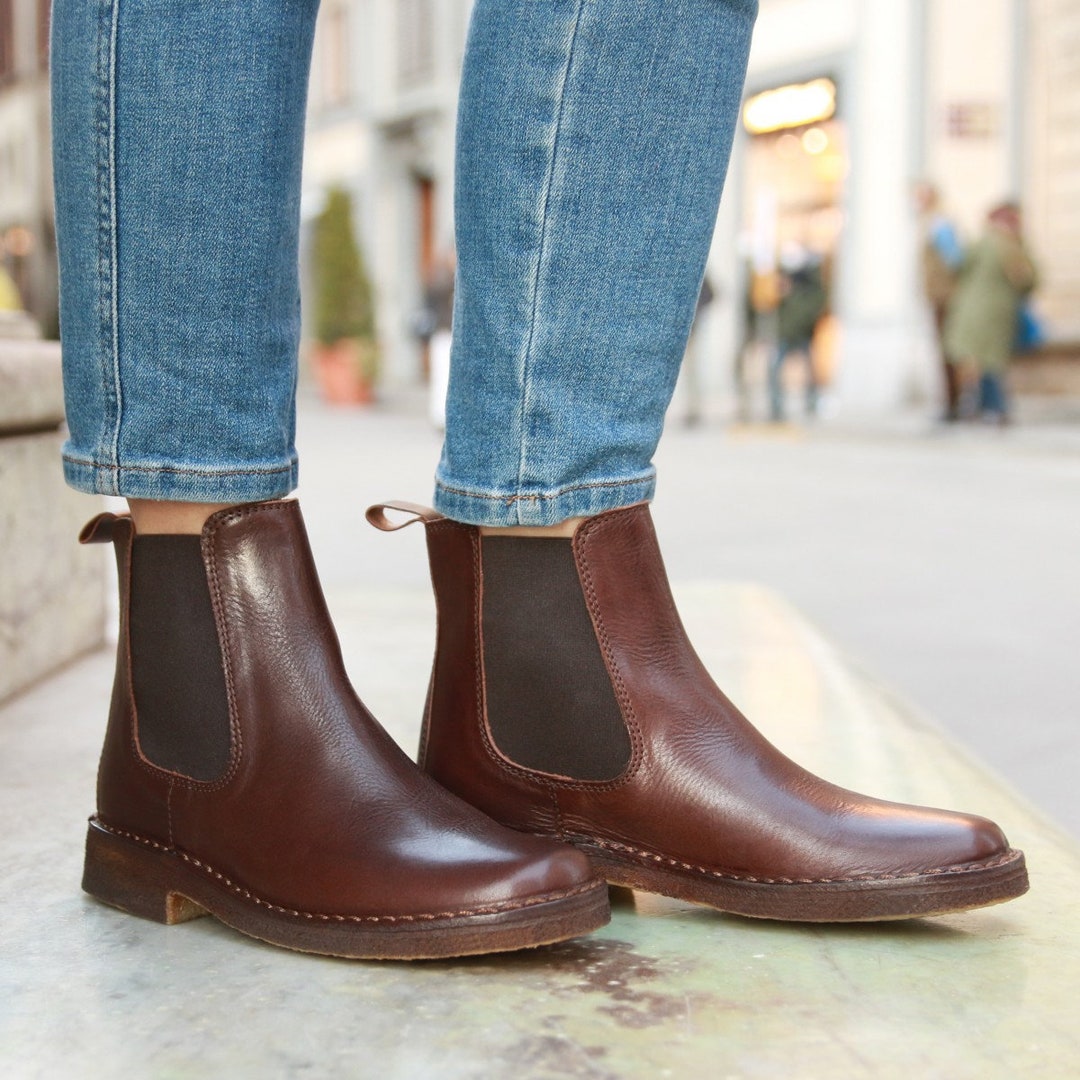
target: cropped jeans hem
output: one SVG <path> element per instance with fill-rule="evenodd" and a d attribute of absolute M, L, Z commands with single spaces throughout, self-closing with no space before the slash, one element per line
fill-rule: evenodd
<path fill-rule="evenodd" d="M 652 499 L 655 489 L 655 471 L 629 479 L 588 482 L 551 491 L 531 492 L 487 492 L 467 490 L 437 477 L 435 493 L 435 508 L 450 519 L 469 524 L 494 527 L 525 526 L 550 526 L 574 517 L 592 516 Z"/>
<path fill-rule="evenodd" d="M 117 466 L 88 460 L 64 453 L 63 462 L 65 480 L 73 488 L 91 494 L 119 495 L 129 498 L 166 501 L 213 503 L 229 503 L 250 502 L 283 497 L 295 489 L 298 482 L 298 464 L 295 457 L 282 466 L 238 466 L 234 468 L 190 468 L 149 463 Z"/>

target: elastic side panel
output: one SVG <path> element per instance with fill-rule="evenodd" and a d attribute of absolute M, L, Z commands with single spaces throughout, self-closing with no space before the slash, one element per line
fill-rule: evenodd
<path fill-rule="evenodd" d="M 221 652 L 198 535 L 149 535 L 136 537 L 133 544 L 130 613 L 130 635 L 137 732 L 141 752 L 151 763 L 199 781 L 219 779 L 228 766 L 230 750 L 229 710 Z"/>
<path fill-rule="evenodd" d="M 487 717 L 495 744 L 509 760 L 528 768 L 581 780 L 612 780 L 621 774 L 631 759 L 631 744 L 584 600 L 569 539 L 483 537 L 483 588 L 482 619 Z"/>

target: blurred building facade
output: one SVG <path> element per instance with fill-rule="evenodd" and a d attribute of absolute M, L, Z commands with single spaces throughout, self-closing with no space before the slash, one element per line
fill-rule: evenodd
<path fill-rule="evenodd" d="M 57 333 L 57 283 L 52 188 L 48 80 L 48 40 L 50 0 L 0 0 L 0 264 L 14 281 L 26 309 L 49 335 Z"/>
<path fill-rule="evenodd" d="M 751 55 L 747 96 L 827 82 L 835 92 L 835 113 L 802 122 L 795 110 L 788 125 L 757 134 L 740 127 L 711 264 L 725 296 L 745 294 L 748 262 L 766 263 L 788 241 L 814 248 L 831 270 L 836 329 L 826 362 L 835 404 L 860 410 L 887 409 L 936 394 L 937 369 L 917 274 L 918 231 L 912 199 L 912 182 L 924 178 L 939 187 L 945 210 L 968 241 L 979 235 L 987 209 L 1007 198 L 1019 199 L 1025 210 L 1028 235 L 1042 272 L 1036 303 L 1052 339 L 1080 342 L 1080 65 L 1080 0 L 763 0 Z M 716 356 L 733 350 L 742 305 L 728 304 L 725 323 L 711 327 Z"/>
<path fill-rule="evenodd" d="M 889 409 L 936 392 L 932 341 L 920 294 L 912 184 L 919 177 L 933 181 L 966 238 L 976 237 L 988 207 L 1011 196 L 1025 204 L 1031 242 L 1043 271 L 1038 303 L 1053 337 L 1080 341 L 1080 72 L 1073 60 L 1080 45 L 1080 0 L 762 0 L 748 77 L 747 96 L 827 79 L 836 93 L 834 115 L 754 135 L 741 124 L 716 233 L 709 274 L 721 297 L 707 319 L 701 376 L 708 391 L 728 387 L 743 322 L 748 260 L 777 257 L 785 240 L 815 248 L 829 266 L 835 324 L 826 365 L 834 403 L 860 410 Z M 377 288 L 386 380 L 403 383 L 423 377 L 423 352 L 408 328 L 432 259 L 451 242 L 453 133 L 458 77 L 471 0 L 324 0 L 316 46 L 305 173 L 305 215 L 316 214 L 329 184 L 352 189 L 359 208 L 359 231 Z"/>
<path fill-rule="evenodd" d="M 748 79 L 748 95 L 827 79 L 835 89 L 835 114 L 819 121 L 753 134 L 740 126 L 709 271 L 722 301 L 710 308 L 701 376 L 707 388 L 728 387 L 743 314 L 747 259 L 774 257 L 787 236 L 819 249 L 829 262 L 838 329 L 829 366 L 835 399 L 858 408 L 887 408 L 933 391 L 935 367 L 919 294 L 911 182 L 923 177 L 939 185 L 947 211 L 971 239 L 989 205 L 1007 196 L 1021 199 L 1042 276 L 1037 302 L 1052 338 L 1080 342 L 1080 66 L 1080 0 L 762 0 Z M 406 384 L 424 377 L 425 353 L 410 329 L 430 266 L 452 242 L 453 135 L 458 81 L 471 0 L 322 0 L 310 91 L 302 211 L 306 223 L 317 214 L 330 186 L 343 186 L 355 196 L 359 237 L 376 286 L 386 380 Z M 49 143 L 47 56 L 49 0 L 0 0 L 0 259 L 40 323 L 55 329 L 56 281 Z"/>
<path fill-rule="evenodd" d="M 413 384 L 426 377 L 426 349 L 412 329 L 422 304 L 424 284 L 435 263 L 452 245 L 452 182 L 454 133 L 458 85 L 471 0 L 323 0 L 317 27 L 309 98 L 303 181 L 302 213 L 306 226 L 321 209 L 328 189 L 341 186 L 352 194 L 359 241 L 375 287 L 378 330 L 382 347 L 382 380 L 392 384 Z"/>

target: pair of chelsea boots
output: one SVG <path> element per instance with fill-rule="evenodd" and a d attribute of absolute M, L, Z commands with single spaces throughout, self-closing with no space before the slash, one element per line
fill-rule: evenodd
<path fill-rule="evenodd" d="M 87 524 L 82 542 L 113 542 L 119 575 L 121 621 L 116 676 L 98 782 L 97 812 L 89 823 L 83 886 L 91 895 L 131 913 L 170 923 L 208 914 L 244 933 L 288 948 L 339 956 L 388 959 L 432 958 L 519 949 L 563 940 L 596 930 L 608 920 L 607 883 L 662 893 L 744 915 L 790 920 L 843 921 L 902 918 L 962 910 L 1018 897 L 1028 886 L 1023 858 L 986 819 L 877 801 L 835 787 L 802 770 L 769 744 L 716 688 L 691 648 L 675 611 L 646 506 L 611 511 L 584 522 L 571 540 L 492 536 L 409 504 L 395 504 L 425 524 L 438 610 L 438 638 L 417 769 L 373 719 L 349 685 L 295 500 L 232 507 L 210 516 L 200 536 L 136 536 L 130 517 L 103 514 Z M 377 528 L 393 529 L 384 505 L 367 514 Z"/>

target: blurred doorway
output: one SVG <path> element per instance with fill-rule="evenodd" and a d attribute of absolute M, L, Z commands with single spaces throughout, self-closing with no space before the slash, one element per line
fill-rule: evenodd
<path fill-rule="evenodd" d="M 743 125 L 748 134 L 741 210 L 741 231 L 748 272 L 747 314 L 752 342 L 767 353 L 775 344 L 775 314 L 782 286 L 783 265 L 810 262 L 818 264 L 831 297 L 844 222 L 843 191 L 849 167 L 848 134 L 845 122 L 836 115 L 836 85 L 825 76 L 805 82 L 771 88 L 749 97 L 744 108 Z M 826 388 L 835 381 L 839 348 L 839 326 L 831 312 L 821 319 L 812 344 L 813 364 L 820 387 Z"/>

